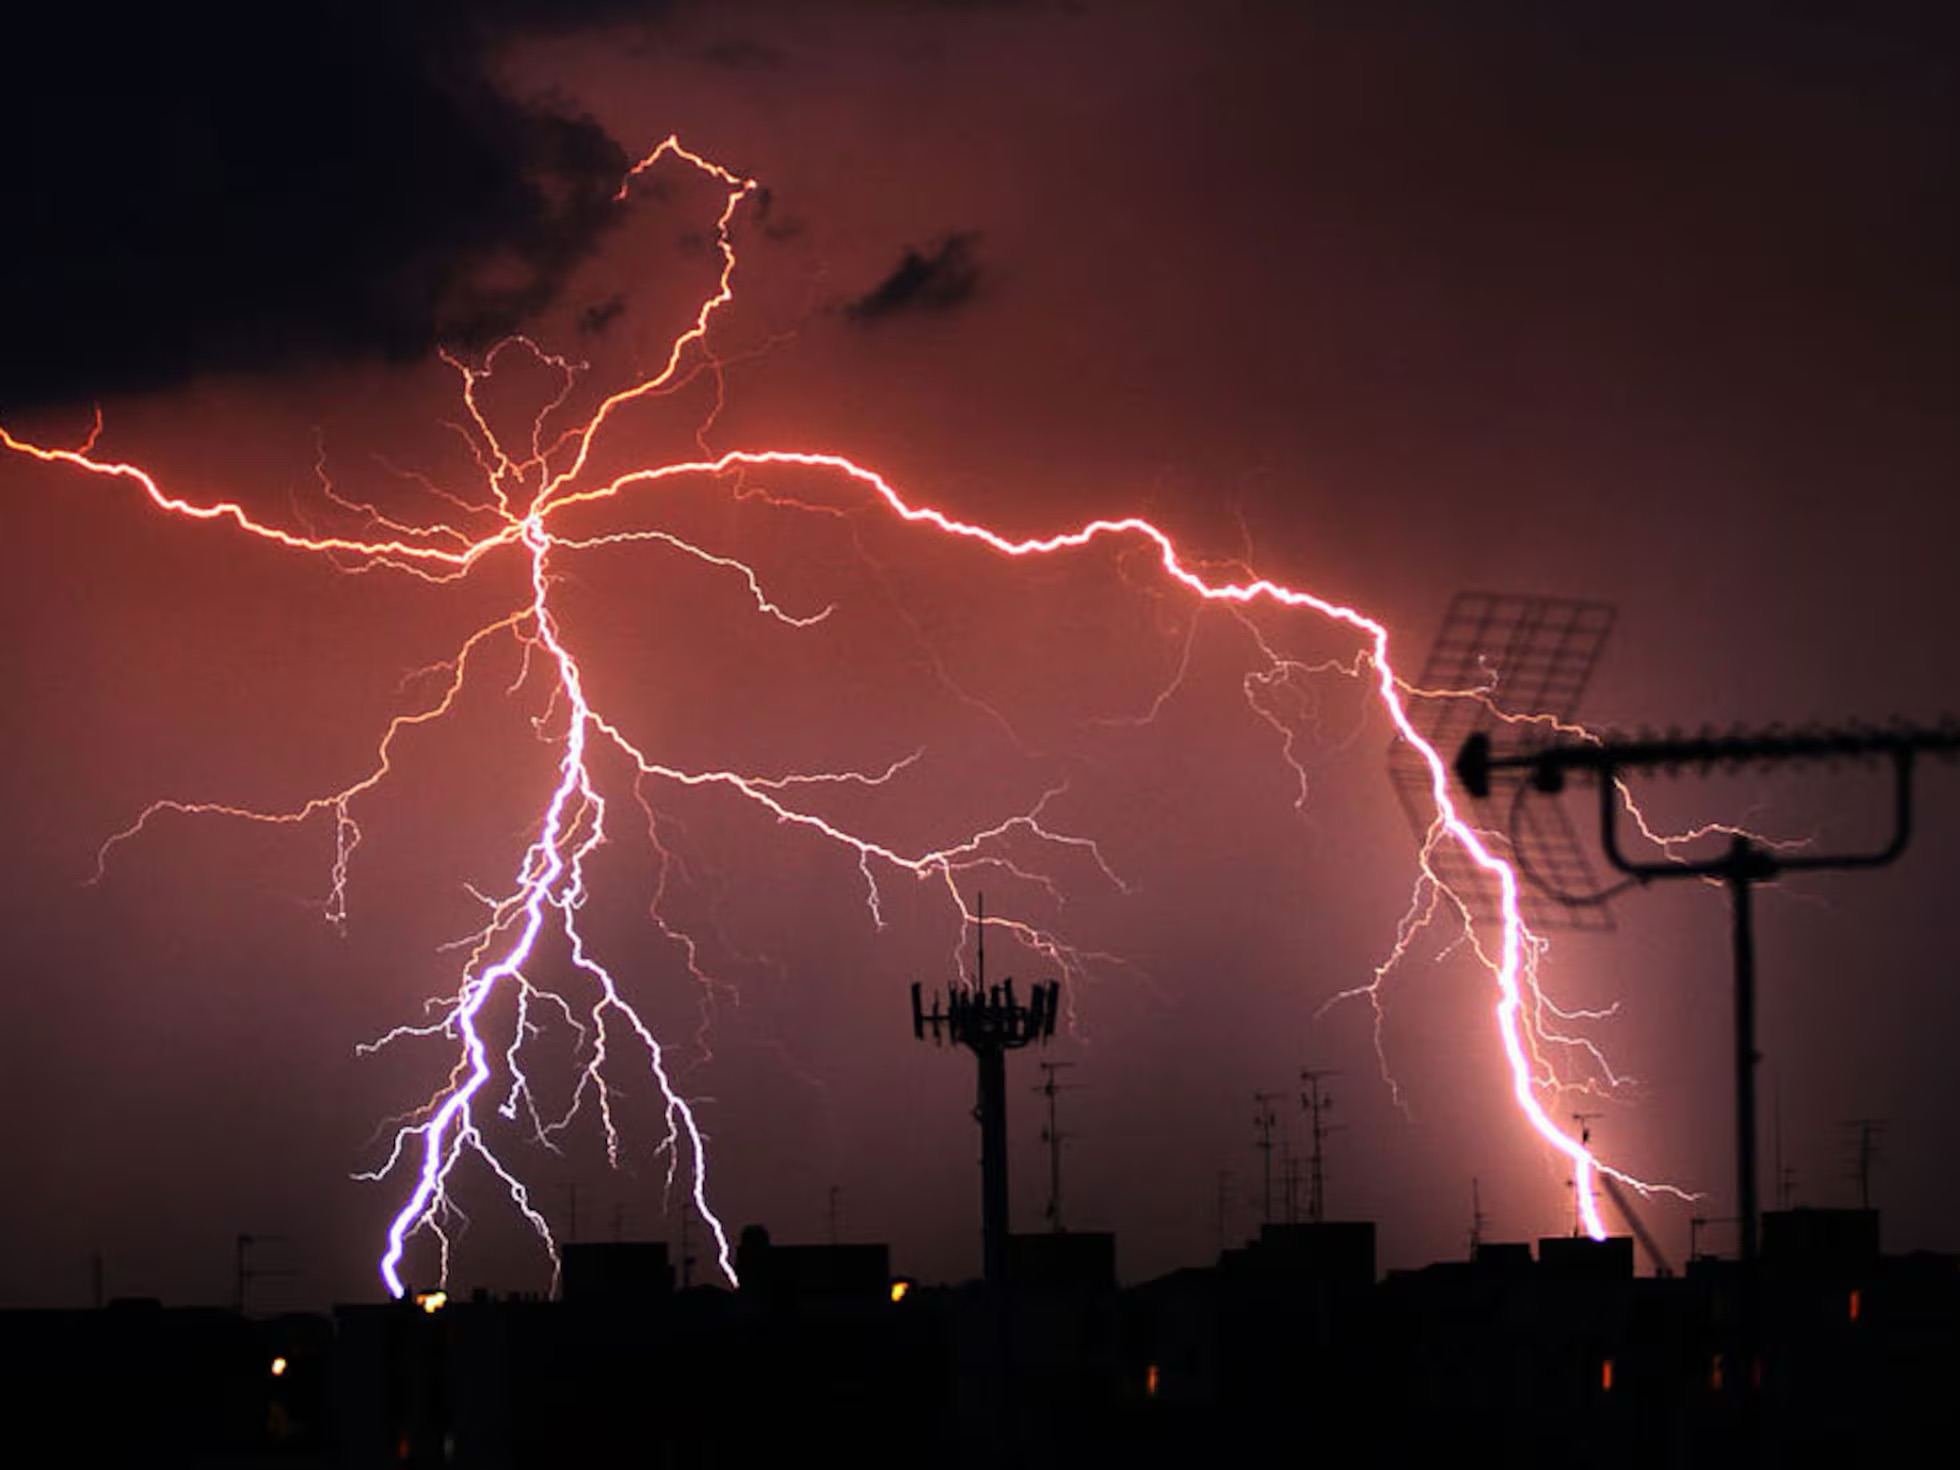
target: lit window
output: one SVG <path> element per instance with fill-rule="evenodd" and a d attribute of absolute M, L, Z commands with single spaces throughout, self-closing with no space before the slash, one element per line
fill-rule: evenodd
<path fill-rule="evenodd" d="M 1602 1392 L 1609 1392 L 1613 1389 L 1614 1375 L 1614 1360 L 1609 1357 L 1602 1360 L 1600 1380 Z"/>
<path fill-rule="evenodd" d="M 1158 1365 L 1153 1363 L 1147 1366 L 1145 1378 L 1146 1396 L 1153 1398 L 1157 1395 L 1160 1381 L 1160 1371 Z"/>
<path fill-rule="evenodd" d="M 277 1355 L 272 1361 L 270 1367 L 271 1376 L 280 1377 L 286 1373 L 289 1365 L 287 1357 Z"/>

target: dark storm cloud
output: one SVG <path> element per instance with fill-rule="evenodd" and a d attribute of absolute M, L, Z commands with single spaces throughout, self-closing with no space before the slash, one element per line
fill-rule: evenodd
<path fill-rule="evenodd" d="M 609 199 L 626 159 L 593 121 L 524 107 L 491 87 L 483 64 L 503 39 L 658 11 L 608 0 L 549 6 L 526 0 L 398 6 L 375 0 L 264 5 L 225 2 L 192 7 L 53 7 L 9 22 L 10 85 L 0 94 L 0 132 L 9 146 L 0 180 L 0 411 L 163 386 L 204 371 L 254 369 L 367 356 L 413 358 L 439 340 L 470 342 L 501 331 L 542 302 L 607 223 Z"/>
<path fill-rule="evenodd" d="M 853 321 L 866 325 L 908 312 L 944 313 L 968 304 L 979 293 L 985 277 L 976 255 L 977 232 L 958 232 L 947 235 L 925 251 L 908 247 L 898 265 L 876 288 L 845 306 L 846 314 Z"/>

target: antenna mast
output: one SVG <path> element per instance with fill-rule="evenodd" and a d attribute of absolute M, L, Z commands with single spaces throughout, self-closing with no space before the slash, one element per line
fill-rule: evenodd
<path fill-rule="evenodd" d="M 911 988 L 914 1037 L 924 1040 L 929 1028 L 933 1041 L 964 1046 L 975 1054 L 978 1077 L 977 1117 L 981 1128 L 983 1275 L 989 1287 L 1004 1284 L 1008 1212 L 1005 1052 L 1052 1038 L 1059 1009 L 1059 984 L 1053 981 L 1035 983 L 1025 1005 L 1016 998 L 1012 978 L 989 988 L 984 973 L 985 912 L 983 895 L 976 911 L 976 977 L 971 988 L 955 984 L 925 1010 L 921 984 L 914 982 Z"/>
<path fill-rule="evenodd" d="M 1253 1121 L 1257 1140 L 1255 1145 L 1262 1153 L 1263 1188 L 1262 1201 L 1262 1226 L 1273 1224 L 1272 1195 L 1272 1169 L 1273 1133 L 1277 1123 L 1277 1116 L 1272 1104 L 1280 1094 L 1269 1092 L 1254 1092 L 1256 1111 Z"/>
<path fill-rule="evenodd" d="M 1057 1080 L 1057 1072 L 1074 1065 L 1070 1062 L 1043 1060 L 1038 1064 L 1044 1074 L 1044 1082 L 1033 1090 L 1045 1097 L 1047 1105 L 1047 1120 L 1041 1136 L 1048 1149 L 1050 1169 L 1050 1192 L 1045 1214 L 1054 1233 L 1065 1233 L 1062 1210 L 1062 1145 L 1067 1137 L 1058 1126 L 1057 1096 L 1060 1091 L 1072 1089 Z"/>
<path fill-rule="evenodd" d="M 1328 1070 L 1303 1069 L 1300 1076 L 1307 1089 L 1301 1095 L 1302 1108 L 1310 1114 L 1311 1142 L 1308 1219 L 1310 1223 L 1321 1224 L 1325 1217 L 1325 1191 L 1324 1146 L 1327 1135 L 1338 1130 L 1336 1126 L 1326 1124 L 1322 1115 L 1333 1107 L 1332 1095 L 1321 1090 L 1322 1080 L 1339 1074 Z"/>

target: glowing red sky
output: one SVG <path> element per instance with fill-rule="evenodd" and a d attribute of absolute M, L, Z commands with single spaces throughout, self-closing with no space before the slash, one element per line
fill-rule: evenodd
<path fill-rule="evenodd" d="M 1293 8 L 864 6 L 658 7 L 655 20 L 514 42 L 496 62 L 510 95 L 558 94 L 636 153 L 670 130 L 769 185 L 722 350 L 739 354 L 712 441 L 845 451 L 953 511 L 1018 534 L 1141 509 L 1196 548 L 1368 609 L 1417 663 L 1452 593 L 1469 585 L 1612 601 L 1623 617 L 1584 712 L 1603 724 L 1933 715 L 1954 705 L 1955 215 L 1951 77 L 1883 27 L 1833 38 L 1786 25 L 1714 35 L 1668 13 L 1625 31 L 1446 21 L 1418 6 L 1371 24 L 1293 18 Z M 111 1289 L 220 1297 L 236 1231 L 289 1235 L 293 1301 L 364 1294 L 393 1193 L 353 1182 L 377 1121 L 425 1094 L 441 1054 L 352 1052 L 450 982 L 443 945 L 477 921 L 467 886 L 504 883 L 549 770 L 519 708 L 484 696 L 405 756 L 402 785 L 367 809 L 344 935 L 320 922 L 331 834 L 171 821 L 118 852 L 105 883 L 85 889 L 98 843 L 158 795 L 280 805 L 349 779 L 417 670 L 513 600 L 519 566 L 449 589 L 331 569 L 205 526 L 160 521 L 122 491 L 0 462 L 15 572 L 3 584 L 10 1020 L 0 1035 L 8 1188 L 0 1305 L 80 1300 L 91 1248 L 107 1253 Z M 1222 614 L 1200 619 L 1189 680 L 1150 727 L 1127 726 L 1175 669 L 1192 610 L 1106 552 L 1023 570 L 877 523 L 791 524 L 702 488 L 659 514 L 756 557 L 778 597 L 841 609 L 821 631 L 790 636 L 696 568 L 626 550 L 581 558 L 563 604 L 607 701 L 678 760 L 867 766 L 928 746 L 940 776 L 896 804 L 853 807 L 900 841 L 927 841 L 1067 779 L 1066 825 L 1095 834 L 1134 894 L 1070 868 L 1069 937 L 1117 956 L 1078 988 L 1068 1111 L 1070 1222 L 1119 1229 L 1126 1275 L 1202 1259 L 1214 1244 L 1218 1170 L 1233 1170 L 1233 1233 L 1253 1223 L 1252 1090 L 1289 1087 L 1302 1064 L 1339 1068 L 1334 1208 L 1379 1217 L 1391 1264 L 1456 1252 L 1475 1175 L 1497 1235 L 1546 1234 L 1570 1221 L 1559 1173 L 1508 1112 L 1482 973 L 1431 945 L 1394 982 L 1383 1040 L 1407 1111 L 1378 1078 L 1365 1006 L 1315 1013 L 1383 957 L 1413 877 L 1413 841 L 1382 772 L 1387 733 L 1359 686 L 1331 677 L 1298 691 L 1310 805 L 1240 693 L 1246 634 Z M 677 903 L 714 950 L 713 1032 L 684 1075 L 713 1135 L 723 1217 L 818 1239 L 833 1183 L 847 1234 L 893 1240 L 904 1269 L 956 1276 L 977 1258 L 971 1065 L 911 1040 L 905 986 L 944 978 L 945 914 L 898 891 L 889 932 L 872 930 L 851 865 L 711 803 L 674 800 L 689 876 Z M 1942 1137 L 1958 1119 L 1940 893 L 1960 849 L 1953 772 L 1926 777 L 1920 843 L 1896 873 L 1824 881 L 1762 901 L 1764 1097 L 1777 1090 L 1800 1199 L 1842 1203 L 1840 1118 L 1890 1118 L 1880 1182 L 1890 1243 L 1960 1246 Z M 111 448 L 287 519 L 307 503 L 319 444 L 343 487 L 386 482 L 376 454 L 434 475 L 461 471 L 447 370 L 352 356 L 171 380 L 103 402 Z M 1612 937 L 1558 940 L 1546 979 L 1563 1000 L 1624 1008 L 1595 1034 L 1639 1083 L 1595 1125 L 1603 1146 L 1638 1173 L 1727 1192 L 1726 927 L 1716 894 L 1630 895 Z M 683 185 L 610 235 L 531 324 L 541 338 L 622 370 L 663 342 L 702 290 L 706 196 Z M 1660 812 L 1854 840 L 1878 822 L 1879 783 L 1855 775 L 1660 787 Z M 702 999 L 643 922 L 651 866 L 624 850 L 588 913 L 667 1034 L 691 1041 Z M 611 1177 L 590 1137 L 525 1164 L 550 1210 L 578 1183 L 581 1232 L 672 1234 L 653 1160 Z M 902 258 L 970 233 L 971 297 L 867 319 L 849 314 Z M 461 1277 L 535 1288 L 539 1259 L 486 1192 Z M 634 458 L 683 453 L 709 404 L 705 384 L 634 421 Z M 1016 1223 L 1033 1228 L 1043 1199 L 1033 1096 L 1015 1093 Z M 91 412 L 86 392 L 7 418 L 73 440 Z M 1351 652 L 1317 625 L 1261 623 L 1304 659 Z M 1013 727 L 977 714 L 934 675 L 933 660 Z M 1678 1251 L 1690 1210 L 1654 1210 Z M 579 333 L 580 313 L 619 302 L 602 331 Z"/>

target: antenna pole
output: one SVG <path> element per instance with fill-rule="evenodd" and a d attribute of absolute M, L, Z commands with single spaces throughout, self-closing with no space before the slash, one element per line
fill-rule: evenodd
<path fill-rule="evenodd" d="M 1300 1075 L 1306 1089 L 1301 1096 L 1302 1108 L 1310 1114 L 1311 1143 L 1308 1218 L 1311 1223 L 1322 1223 L 1325 1218 L 1325 1139 L 1336 1128 L 1325 1123 L 1323 1115 L 1333 1107 L 1332 1094 L 1322 1092 L 1322 1080 L 1339 1074 L 1328 1070 L 1303 1069 Z"/>
<path fill-rule="evenodd" d="M 1844 1126 L 1857 1131 L 1856 1151 L 1853 1175 L 1858 1186 L 1860 1209 L 1871 1210 L 1871 1189 L 1873 1165 L 1879 1154 L 1877 1141 L 1884 1128 L 1884 1119 L 1862 1118 L 1848 1121 Z"/>
<path fill-rule="evenodd" d="M 1579 1191 L 1577 1166 L 1567 1182 L 1573 1192 L 1574 1217 L 1573 1236 L 1576 1239 L 1585 1234 L 1583 1204 Z M 1578 1130 L 1582 1147 L 1589 1145 L 1591 1140 L 1590 1123 L 1603 1115 L 1596 1112 L 1573 1112 L 1571 1118 Z"/>
<path fill-rule="evenodd" d="M 963 1046 L 975 1055 L 978 1087 L 975 1115 L 981 1129 L 983 1275 L 989 1287 L 1004 1284 L 1008 1213 L 1008 1188 L 1005 1068 L 1005 1052 L 1051 1039 L 1059 1010 L 1059 984 L 1053 981 L 1036 983 L 1025 1003 L 1017 999 L 1012 978 L 989 986 L 984 971 L 985 910 L 983 896 L 976 911 L 976 972 L 974 985 L 955 984 L 926 1009 L 923 987 L 917 982 L 910 988 L 914 1037 Z"/>
<path fill-rule="evenodd" d="M 1057 1072 L 1072 1065 L 1068 1062 L 1043 1060 L 1039 1064 L 1045 1079 L 1035 1090 L 1046 1098 L 1047 1121 L 1042 1133 L 1042 1140 L 1048 1147 L 1050 1171 L 1050 1191 L 1046 1214 L 1054 1233 L 1065 1233 L 1062 1210 L 1062 1146 L 1066 1136 L 1059 1127 L 1057 1096 L 1060 1091 L 1068 1089 L 1057 1081 Z"/>
<path fill-rule="evenodd" d="M 1256 1146 L 1262 1153 L 1262 1226 L 1273 1224 L 1273 1196 L 1272 1169 L 1273 1133 L 1277 1123 L 1277 1115 L 1272 1105 L 1279 1094 L 1268 1092 L 1254 1092 L 1256 1108 L 1254 1124 L 1257 1139 Z"/>

